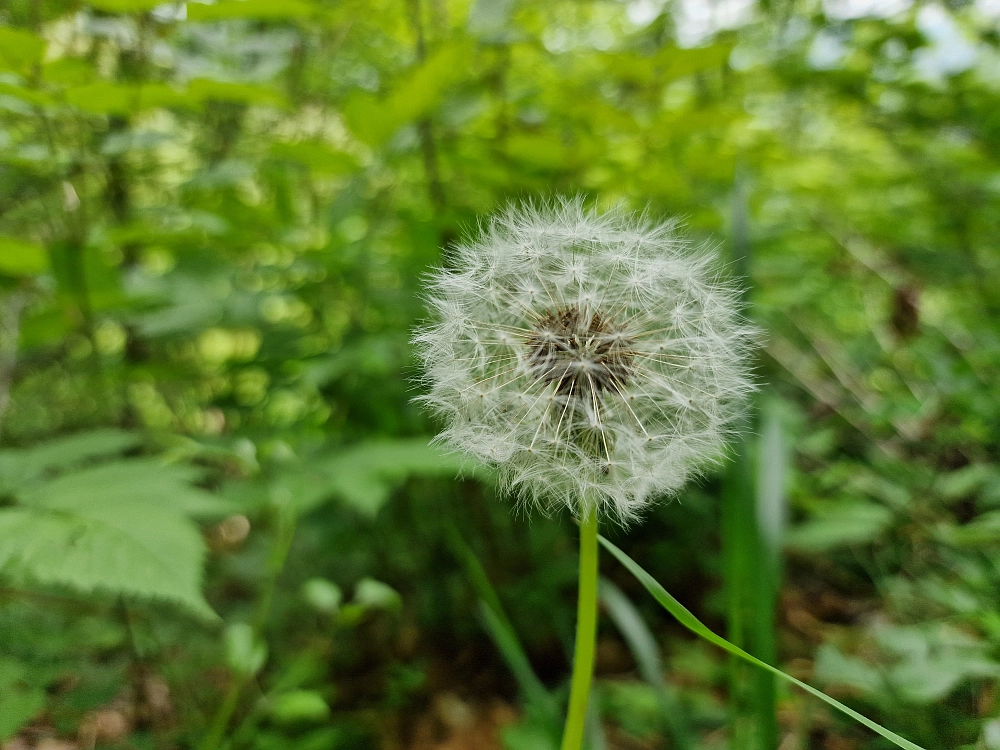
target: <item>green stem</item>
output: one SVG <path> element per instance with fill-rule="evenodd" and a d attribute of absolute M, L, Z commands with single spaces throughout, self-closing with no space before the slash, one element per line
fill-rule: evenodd
<path fill-rule="evenodd" d="M 581 750 L 583 743 L 588 701 L 594 666 L 596 640 L 598 583 L 598 524 L 596 511 L 592 510 L 582 519 L 580 531 L 580 558 L 577 627 L 569 708 L 562 741 L 561 750 Z"/>

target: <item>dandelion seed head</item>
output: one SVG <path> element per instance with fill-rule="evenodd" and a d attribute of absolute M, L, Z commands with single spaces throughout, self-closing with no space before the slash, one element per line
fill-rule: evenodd
<path fill-rule="evenodd" d="M 437 270 L 429 280 L 428 302 L 433 319 L 413 339 L 425 367 L 427 394 L 419 399 L 445 420 L 439 441 L 497 468 L 503 487 L 546 512 L 565 506 L 578 516 L 593 510 L 623 523 L 636 519 L 654 498 L 674 494 L 691 478 L 719 459 L 752 384 L 747 367 L 756 332 L 739 314 L 739 289 L 719 276 L 711 253 L 691 247 L 675 222 L 655 223 L 619 209 L 600 214 L 569 198 L 550 205 L 511 207 L 486 222 L 479 236 L 452 249 L 449 268 Z"/>

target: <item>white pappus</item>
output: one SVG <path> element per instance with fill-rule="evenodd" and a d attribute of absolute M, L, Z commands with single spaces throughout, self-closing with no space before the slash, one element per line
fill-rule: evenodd
<path fill-rule="evenodd" d="M 416 333 L 414 340 L 425 369 L 426 395 L 419 398 L 447 423 L 438 441 L 497 468 L 504 487 L 547 511 L 566 505 L 577 517 L 593 511 L 624 523 L 635 519 L 654 497 L 675 493 L 691 477 L 719 457 L 752 384 L 748 363 L 757 332 L 739 314 L 739 288 L 721 278 L 711 252 L 692 249 L 674 220 L 659 224 L 617 208 L 602 214 L 585 207 L 581 199 L 564 199 L 551 204 L 512 207 L 488 220 L 478 236 L 451 249 L 448 267 L 437 270 L 427 281 L 431 322 Z"/>

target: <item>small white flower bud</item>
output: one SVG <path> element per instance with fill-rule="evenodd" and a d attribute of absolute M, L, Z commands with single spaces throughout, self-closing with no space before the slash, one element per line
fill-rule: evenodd
<path fill-rule="evenodd" d="M 438 270 L 430 277 L 428 300 L 434 320 L 415 335 L 416 348 L 424 363 L 429 394 L 420 398 L 447 422 L 438 440 L 497 468 L 504 487 L 547 511 L 566 505 L 577 516 L 594 509 L 623 523 L 635 519 L 654 496 L 675 493 L 689 478 L 720 457 L 728 433 L 752 386 L 747 367 L 756 331 L 739 315 L 739 289 L 719 277 L 709 252 L 692 250 L 674 222 L 656 224 L 618 209 L 599 215 L 577 198 L 547 206 L 514 207 L 489 220 L 480 236 L 453 248 L 450 268 Z"/>

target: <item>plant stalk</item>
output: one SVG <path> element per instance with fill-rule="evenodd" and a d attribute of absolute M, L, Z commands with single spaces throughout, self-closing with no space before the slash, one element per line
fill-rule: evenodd
<path fill-rule="evenodd" d="M 580 556 L 577 625 L 569 708 L 562 741 L 561 750 L 581 750 L 583 743 L 588 702 L 595 658 L 598 590 L 598 523 L 596 509 L 585 514 L 580 527 Z"/>

